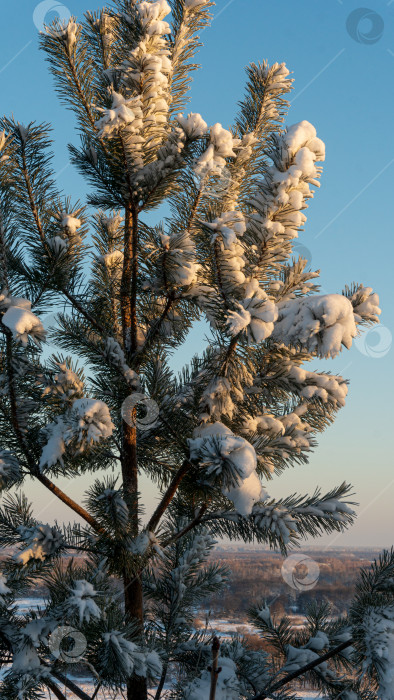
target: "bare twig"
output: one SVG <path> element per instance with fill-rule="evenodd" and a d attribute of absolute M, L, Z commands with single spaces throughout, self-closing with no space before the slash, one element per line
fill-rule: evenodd
<path fill-rule="evenodd" d="M 211 672 L 211 680 L 210 689 L 209 700 L 215 700 L 217 683 L 218 679 L 218 675 L 221 669 L 218 666 L 218 662 L 220 647 L 220 642 L 216 635 L 213 639 L 212 648 L 212 665 L 210 670 Z"/>
<path fill-rule="evenodd" d="M 353 640 L 350 639 L 333 648 L 325 654 L 321 656 L 297 670 L 288 674 L 272 686 L 268 686 L 265 690 L 253 697 L 252 700 L 264 700 L 288 683 L 309 671 L 313 670 L 320 665 L 338 654 L 353 644 Z"/>
<path fill-rule="evenodd" d="M 85 309 L 83 307 L 75 296 L 70 292 L 66 289 L 61 288 L 60 291 L 70 302 L 72 305 L 97 331 L 105 336 L 106 335 L 106 331 L 104 327 Z"/>
<path fill-rule="evenodd" d="M 91 700 L 91 697 L 81 689 L 70 679 L 66 675 L 59 671 L 55 670 L 51 670 L 51 674 L 58 680 L 62 683 L 73 693 L 81 700 Z"/>
<path fill-rule="evenodd" d="M 162 673 L 160 679 L 154 698 L 154 700 L 159 700 L 163 689 L 167 674 L 168 670 L 168 664 L 164 664 L 163 666 Z"/>
<path fill-rule="evenodd" d="M 187 472 L 190 466 L 190 462 L 185 459 L 181 466 L 176 473 L 171 481 L 160 502 L 149 521 L 147 527 L 148 531 L 154 532 L 158 525 L 162 516 L 165 512 L 172 500 L 180 484 Z"/>
<path fill-rule="evenodd" d="M 54 682 L 47 680 L 46 683 L 47 687 L 49 688 L 51 693 L 53 693 L 58 700 L 66 700 L 66 697 Z"/>
<path fill-rule="evenodd" d="M 174 543 L 179 539 L 180 539 L 186 534 L 196 527 L 201 522 L 202 518 L 208 507 L 207 502 L 201 506 L 195 518 L 184 528 L 178 532 L 172 537 L 168 539 L 163 543 L 161 545 L 162 549 Z"/>

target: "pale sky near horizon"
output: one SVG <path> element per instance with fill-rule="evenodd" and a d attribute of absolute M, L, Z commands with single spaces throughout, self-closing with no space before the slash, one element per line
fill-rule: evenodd
<path fill-rule="evenodd" d="M 381 328 L 370 332 L 336 359 L 318 365 L 342 374 L 351 381 L 347 406 L 341 410 L 335 422 L 321 437 L 308 465 L 289 470 L 268 485 L 269 493 L 278 497 L 294 492 L 311 493 L 318 484 L 325 491 L 345 480 L 353 484 L 360 517 L 348 533 L 307 542 L 317 547 L 356 545 L 389 546 L 394 542 L 394 475 L 391 436 L 393 390 L 394 386 L 392 335 L 394 323 L 391 282 L 393 261 L 394 103 L 394 2 L 371 1 L 372 9 L 361 8 L 354 0 L 332 0 L 328 3 L 254 0 L 217 0 L 212 27 L 203 33 L 204 45 L 198 59 L 204 66 L 194 77 L 190 110 L 200 112 L 209 124 L 219 121 L 226 127 L 230 125 L 243 94 L 244 66 L 254 60 L 285 61 L 296 78 L 287 125 L 305 119 L 311 121 L 326 144 L 327 155 L 320 188 L 310 206 L 305 231 L 299 238 L 300 253 L 307 254 L 314 269 L 320 269 L 323 292 L 340 292 L 345 284 L 356 280 L 374 288 L 381 296 Z M 60 186 L 74 198 L 83 197 L 88 188 L 68 163 L 67 142 L 78 143 L 73 118 L 59 103 L 44 58 L 37 48 L 37 28 L 34 23 L 72 14 L 81 17 L 85 10 L 98 8 L 93 0 L 49 0 L 43 3 L 21 0 L 17 3 L 3 3 L 0 60 L 1 113 L 13 114 L 19 122 L 48 121 L 54 125 L 55 168 Z M 35 485 L 26 489 L 43 521 L 66 517 L 66 509 L 53 500 L 50 493 Z M 198 326 L 173 360 L 176 368 L 203 344 L 202 331 Z M 81 490 L 81 482 L 68 485 L 74 497 Z M 147 496 L 147 511 L 154 507 L 154 495 Z"/>

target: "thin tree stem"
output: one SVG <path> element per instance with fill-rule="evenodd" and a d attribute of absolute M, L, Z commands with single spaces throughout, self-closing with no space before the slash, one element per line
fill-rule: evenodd
<path fill-rule="evenodd" d="M 24 141 L 22 141 L 21 148 L 22 164 L 23 166 L 22 171 L 24 178 L 30 206 L 35 223 L 41 240 L 43 243 L 45 240 L 45 235 L 36 204 L 33 193 L 33 189 L 31 183 L 27 167 L 25 147 Z"/>
<path fill-rule="evenodd" d="M 90 109 L 89 103 L 86 99 L 80 81 L 69 51 L 66 47 L 66 52 L 67 58 L 76 89 L 81 103 L 85 111 L 89 121 L 91 127 L 94 132 L 97 133 L 97 129 L 94 117 Z M 110 155 L 105 144 L 101 138 L 98 138 L 100 144 L 106 156 Z"/>
<path fill-rule="evenodd" d="M 100 681 L 96 687 L 94 692 L 91 698 L 91 700 L 94 700 L 96 697 L 102 685 L 102 681 Z"/>
<path fill-rule="evenodd" d="M 167 675 L 168 668 L 168 664 L 164 664 L 163 667 L 162 672 L 158 686 L 155 695 L 154 700 L 159 700 L 162 692 Z"/>
<path fill-rule="evenodd" d="M 152 345 L 159 333 L 161 327 L 163 323 L 166 319 L 169 312 L 175 300 L 175 294 L 172 292 L 170 292 L 164 309 L 161 315 L 153 324 L 150 328 L 143 346 L 137 353 L 137 367 L 139 366 L 143 357 L 145 353 Z"/>
<path fill-rule="evenodd" d="M 269 697 L 275 692 L 300 676 L 303 675 L 309 671 L 313 670 L 321 664 L 332 658 L 353 644 L 353 640 L 350 639 L 335 647 L 323 655 L 299 669 L 288 674 L 272 686 L 268 686 L 265 690 L 253 697 L 252 700 L 264 700 Z"/>
<path fill-rule="evenodd" d="M 72 293 L 65 289 L 60 289 L 61 293 L 69 300 L 72 305 L 91 325 L 95 329 L 101 334 L 105 336 L 107 335 L 105 328 L 87 311 L 83 307 L 80 303 Z"/>
<path fill-rule="evenodd" d="M 202 505 L 197 515 L 187 526 L 170 538 L 160 545 L 163 549 L 173 543 L 180 539 L 186 534 L 196 527 L 201 521 L 203 516 L 208 508 L 208 503 Z"/>
<path fill-rule="evenodd" d="M 227 297 L 224 291 L 219 257 L 220 249 L 220 245 L 218 239 L 216 238 L 213 245 L 216 270 L 219 290 L 221 296 L 225 305 L 227 306 Z"/>
<path fill-rule="evenodd" d="M 220 671 L 218 668 L 218 661 L 220 648 L 220 644 L 219 639 L 215 636 L 213 640 L 212 647 L 212 655 L 211 678 L 209 700 L 215 700 L 217 683 L 218 679 L 218 675 Z"/>
<path fill-rule="evenodd" d="M 96 130 L 94 117 L 91 112 L 90 107 L 86 99 L 76 71 L 74 63 L 71 59 L 70 52 L 66 49 L 67 58 L 69 65 L 70 69 L 79 98 L 82 105 L 88 118 L 90 125 L 94 131 Z"/>
<path fill-rule="evenodd" d="M 225 377 L 227 372 L 229 362 L 233 353 L 234 353 L 237 347 L 239 338 L 239 333 L 238 335 L 233 337 L 230 342 L 229 346 L 226 353 L 222 368 L 222 372 Z"/>
<path fill-rule="evenodd" d="M 58 687 L 56 683 L 46 680 L 46 684 L 50 690 L 55 696 L 59 700 L 67 700 L 66 697 Z"/>
<path fill-rule="evenodd" d="M 66 675 L 59 671 L 55 670 L 51 670 L 51 674 L 58 680 L 62 683 L 73 693 L 81 700 L 91 700 L 91 697 L 80 688 L 70 679 Z"/>
<path fill-rule="evenodd" d="M 202 194 L 202 189 L 200 188 L 196 196 L 191 209 L 190 214 L 187 225 L 187 231 L 190 232 L 193 223 L 197 210 Z"/>
<path fill-rule="evenodd" d="M 151 517 L 147 526 L 148 531 L 154 532 L 158 525 L 162 517 L 172 500 L 182 480 L 189 470 L 190 464 L 188 460 L 185 460 L 172 479 L 159 504 Z"/>
<path fill-rule="evenodd" d="M 103 533 L 103 529 L 95 519 L 93 516 L 65 493 L 49 479 L 44 475 L 40 473 L 35 473 L 32 475 L 66 505 L 71 508 L 74 512 L 86 521 L 96 532 Z"/>
<path fill-rule="evenodd" d="M 2 216 L 0 213 L 0 266 L 1 268 L 2 282 L 8 290 L 9 285 L 7 263 L 7 254 L 5 241 L 4 234 L 4 229 L 2 221 Z"/>

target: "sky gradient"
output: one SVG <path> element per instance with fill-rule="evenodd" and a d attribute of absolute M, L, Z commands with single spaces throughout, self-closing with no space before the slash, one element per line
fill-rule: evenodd
<path fill-rule="evenodd" d="M 326 491 L 345 480 L 353 484 L 360 516 L 352 529 L 342 536 L 321 538 L 321 547 L 353 545 L 389 546 L 394 542 L 394 475 L 391 436 L 394 380 L 392 338 L 394 315 L 392 303 L 394 147 L 393 137 L 394 3 L 374 1 L 370 11 L 352 0 L 331 0 L 327 3 L 259 0 L 217 0 L 212 27 L 203 33 L 204 46 L 198 56 L 203 67 L 194 77 L 190 110 L 200 112 L 209 125 L 219 121 L 227 128 L 232 121 L 245 86 L 244 66 L 253 61 L 285 62 L 296 78 L 287 125 L 306 119 L 313 123 L 326 145 L 326 160 L 320 188 L 310 205 L 305 230 L 299 237 L 299 253 L 308 256 L 313 269 L 320 269 L 323 292 L 341 292 L 344 285 L 356 281 L 372 287 L 381 295 L 381 328 L 370 331 L 348 351 L 344 351 L 335 361 L 312 363 L 310 369 L 321 368 L 342 374 L 350 380 L 349 396 L 335 423 L 321 437 L 308 465 L 289 470 L 269 484 L 269 493 L 278 497 L 294 492 L 311 493 L 318 484 Z M 67 142 L 78 143 L 72 114 L 60 105 L 42 53 L 38 49 L 38 29 L 47 8 L 46 21 L 71 14 L 81 18 L 85 10 L 97 8 L 93 0 L 38 3 L 21 0 L 16 3 L 3 3 L 0 60 L 1 112 L 25 123 L 33 120 L 53 123 L 55 166 L 60 187 L 74 198 L 84 198 L 86 184 L 68 163 Z M 34 485 L 28 490 L 44 523 L 67 515 L 48 493 Z M 178 369 L 203 344 L 202 329 L 198 326 L 172 361 Z M 81 489 L 81 482 L 66 487 L 75 497 Z M 147 512 L 154 506 L 154 494 L 147 497 Z"/>

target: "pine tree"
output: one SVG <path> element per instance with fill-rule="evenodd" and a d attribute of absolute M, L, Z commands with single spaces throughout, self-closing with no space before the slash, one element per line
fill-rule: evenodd
<path fill-rule="evenodd" d="M 170 698 L 203 698 L 214 676 L 217 700 L 256 696 L 289 697 L 286 685 L 303 673 L 331 697 L 375 699 L 379 682 L 381 697 L 392 698 L 393 600 L 394 553 L 388 553 L 361 579 L 354 605 L 347 617 L 333 622 L 327 606 L 311 609 L 306 630 L 293 631 L 289 620 L 273 621 L 266 601 L 251 610 L 251 621 L 270 642 L 273 654 L 252 651 L 242 638 L 221 645 L 218 675 L 208 669 L 212 662 L 210 633 L 193 631 L 194 607 L 225 584 L 227 572 L 208 559 L 216 537 L 268 544 L 285 552 L 304 538 L 346 529 L 354 519 L 348 484 L 308 496 L 293 495 L 278 501 L 269 497 L 265 486 L 288 467 L 306 463 L 318 434 L 330 425 L 345 401 L 348 383 L 340 376 L 305 368 L 313 359 L 335 357 L 366 326 L 378 322 L 379 300 L 370 288 L 356 283 L 339 294 L 319 294 L 318 273 L 308 269 L 306 260 L 292 257 L 292 245 L 305 223 L 305 210 L 319 182 L 325 146 L 307 120 L 284 128 L 292 79 L 285 64 L 252 64 L 247 70 L 246 92 L 233 127 L 208 126 L 200 114 L 184 114 L 201 31 L 209 24 L 212 4 L 206 0 L 116 0 L 110 8 L 48 27 L 41 40 L 60 98 L 76 115 L 81 145 L 69 147 L 72 162 L 92 188 L 86 204 L 72 201 L 58 190 L 52 167 L 49 125 L 1 119 L 0 154 L 1 391 L 0 396 L 0 485 L 4 493 L 0 513 L 0 543 L 13 552 L 3 560 L 0 579 L 1 663 L 6 666 L 0 698 L 38 698 L 48 689 L 58 698 L 65 698 L 62 685 L 83 700 L 90 698 L 66 672 L 67 626 L 85 639 L 81 661 L 92 674 L 96 698 L 101 688 L 125 694 L 129 700 L 145 700 L 150 686 L 158 700 L 170 682 Z M 63 526 L 38 522 L 21 487 L 32 478 L 67 505 L 76 521 Z M 171 353 L 182 345 L 192 325 L 205 320 L 211 325 L 205 351 L 193 357 L 178 376 L 171 369 Z M 39 579 L 49 590 L 45 610 L 18 613 L 17 600 Z M 93 474 L 92 484 L 77 503 L 56 485 L 59 474 L 72 479 Z M 161 494 L 154 513 L 145 515 L 138 475 L 147 474 Z M 146 213 L 166 205 L 167 216 L 154 226 L 148 223 Z M 56 308 L 58 313 L 52 328 L 45 334 L 43 319 Z"/>

